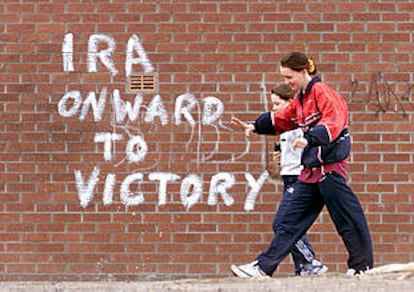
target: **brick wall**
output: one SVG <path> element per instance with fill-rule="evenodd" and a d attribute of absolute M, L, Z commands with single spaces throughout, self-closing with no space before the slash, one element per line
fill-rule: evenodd
<path fill-rule="evenodd" d="M 280 81 L 278 62 L 283 54 L 292 50 L 304 51 L 316 61 L 323 79 L 341 93 L 349 104 L 353 145 L 349 166 L 349 183 L 361 200 L 371 228 L 376 264 L 414 261 L 413 131 L 413 2 L 401 1 L 91 1 L 2 1 L 0 8 L 1 161 L 0 166 L 0 271 L 2 280 L 87 280 L 108 279 L 127 280 L 185 277 L 230 276 L 229 264 L 250 261 L 265 248 L 272 237 L 271 222 L 281 196 L 281 183 L 275 167 L 269 160 L 273 137 L 252 137 L 247 141 L 243 133 L 232 129 L 230 119 L 232 115 L 251 121 L 268 107 L 269 89 Z M 334 271 L 345 272 L 347 254 L 325 210 L 308 233 L 319 257 Z M 156 91 L 135 94 L 128 89 L 128 76 L 145 73 L 156 75 Z M 291 275 L 292 261 L 287 257 L 277 272 Z"/>

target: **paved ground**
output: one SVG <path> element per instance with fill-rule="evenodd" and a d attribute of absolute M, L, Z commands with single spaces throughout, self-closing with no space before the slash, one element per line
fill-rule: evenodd
<path fill-rule="evenodd" d="M 58 282 L 54 283 L 50 282 L 0 282 L 0 291 L 9 292 L 18 292 L 29 291 L 33 292 L 42 291 L 64 292 L 93 291 L 112 291 L 116 292 L 145 291 L 182 291 L 195 292 L 200 291 L 204 292 L 217 291 L 235 291 L 239 292 L 248 291 L 255 291 L 259 292 L 274 291 L 282 292 L 289 291 L 303 291 L 308 292 L 333 291 L 366 292 L 370 291 L 375 292 L 410 292 L 414 291 L 414 273 L 397 273 L 382 275 L 355 277 L 349 277 L 333 273 L 328 273 L 322 276 L 302 277 L 273 278 L 261 279 L 240 279 L 231 277 L 215 279 L 190 279 L 171 281 L 113 282 Z"/>

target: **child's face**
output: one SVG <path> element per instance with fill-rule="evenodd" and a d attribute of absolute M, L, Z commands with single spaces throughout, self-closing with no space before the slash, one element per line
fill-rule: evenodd
<path fill-rule="evenodd" d="M 277 95 L 273 93 L 271 95 L 272 106 L 272 110 L 277 113 L 284 109 L 290 102 L 292 100 L 285 100 L 281 98 Z"/>

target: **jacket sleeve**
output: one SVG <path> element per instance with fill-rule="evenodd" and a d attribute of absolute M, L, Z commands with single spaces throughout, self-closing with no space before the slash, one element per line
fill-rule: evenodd
<path fill-rule="evenodd" d="M 275 135 L 276 133 L 275 129 L 272 122 L 271 112 L 267 112 L 262 114 L 256 119 L 254 123 L 255 131 L 258 134 Z"/>
<path fill-rule="evenodd" d="M 255 131 L 258 134 L 274 135 L 282 133 L 286 131 L 291 130 L 297 128 L 297 124 L 293 123 L 296 119 L 296 106 L 294 105 L 295 101 L 292 101 L 284 110 L 278 113 L 271 112 L 267 112 L 262 114 L 258 117 L 254 123 Z"/>
<path fill-rule="evenodd" d="M 336 92 L 325 84 L 320 83 L 313 85 L 312 91 L 314 91 L 315 101 L 321 114 L 321 118 L 314 127 L 310 128 L 303 136 L 308 140 L 309 145 L 325 145 L 331 143 L 337 139 L 342 131 L 348 124 L 348 109 L 344 99 Z"/>

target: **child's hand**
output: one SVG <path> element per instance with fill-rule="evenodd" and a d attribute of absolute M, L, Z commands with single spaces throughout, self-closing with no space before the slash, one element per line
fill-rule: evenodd
<path fill-rule="evenodd" d="M 280 164 L 281 154 L 281 152 L 279 151 L 277 152 L 273 152 L 273 161 L 278 164 Z"/>
<path fill-rule="evenodd" d="M 240 128 L 245 130 L 245 134 L 246 136 L 250 136 L 251 133 L 254 132 L 255 129 L 253 124 L 246 123 L 237 118 L 233 116 L 231 122 L 233 124 L 239 127 Z"/>

